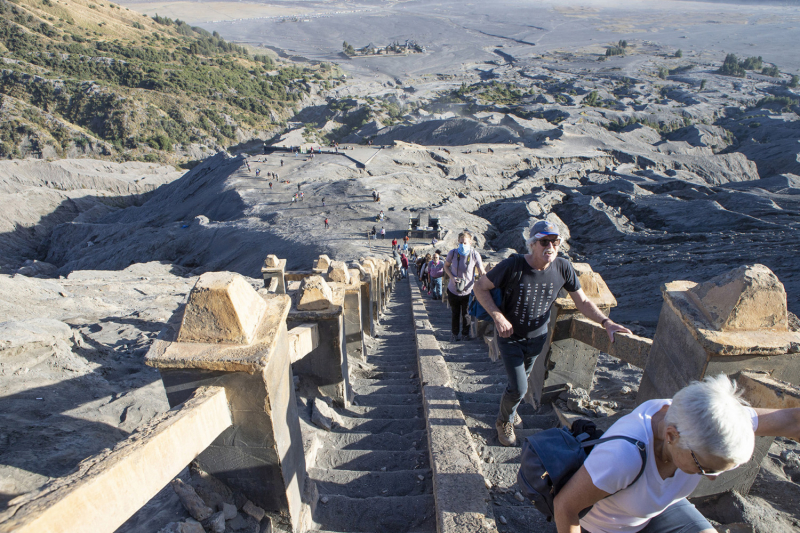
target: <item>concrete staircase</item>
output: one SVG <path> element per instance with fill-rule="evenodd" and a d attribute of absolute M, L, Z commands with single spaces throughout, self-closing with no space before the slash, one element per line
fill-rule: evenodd
<path fill-rule="evenodd" d="M 344 427 L 335 429 L 325 438 L 309 476 L 316 484 L 319 497 L 313 517 L 318 532 L 394 532 L 427 533 L 436 531 L 431 475 L 429 464 L 426 427 L 422 409 L 408 282 L 398 282 L 380 324 L 376 329 L 376 338 L 368 340 L 368 354 L 366 362 L 351 360 L 351 383 L 356 397 L 349 409 L 337 409 L 344 421 Z"/>
<path fill-rule="evenodd" d="M 481 458 L 484 476 L 491 485 L 490 494 L 497 528 L 499 532 L 556 532 L 554 524 L 550 523 L 528 501 L 519 501 L 516 485 L 516 477 L 519 466 L 520 446 L 508 448 L 499 444 L 494 426 L 498 411 L 500 398 L 506 384 L 506 375 L 502 361 L 493 362 L 489 359 L 487 346 L 480 340 L 450 342 L 451 310 L 443 303 L 425 295 L 424 300 L 429 319 L 449 371 L 454 389 L 473 440 L 474 447 Z M 516 431 L 518 443 L 528 436 L 540 430 L 558 426 L 558 420 L 548 404 L 537 411 L 529 404 L 523 403 L 518 411 L 523 421 L 524 429 Z"/>

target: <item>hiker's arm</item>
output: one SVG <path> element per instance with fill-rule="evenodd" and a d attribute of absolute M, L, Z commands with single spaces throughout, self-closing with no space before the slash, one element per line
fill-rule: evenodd
<path fill-rule="evenodd" d="M 493 318 L 498 335 L 505 338 L 510 337 L 513 332 L 513 326 L 505 317 L 495 303 L 490 293 L 491 290 L 495 288 L 494 284 L 484 275 L 474 283 L 473 291 L 478 301 L 487 313 Z"/>
<path fill-rule="evenodd" d="M 604 326 L 609 337 L 612 342 L 614 341 L 614 333 L 618 332 L 632 334 L 630 330 L 614 322 L 599 310 L 599 308 L 587 297 L 582 289 L 578 289 L 577 291 L 569 293 L 577 308 L 584 316 Z"/>
<path fill-rule="evenodd" d="M 756 408 L 755 410 L 758 415 L 758 426 L 755 432 L 755 436 L 778 436 L 787 437 L 800 442 L 800 408 L 772 409 L 768 409 Z"/>
<path fill-rule="evenodd" d="M 579 514 L 582 510 L 593 505 L 600 500 L 610 495 L 595 486 L 584 465 L 578 470 L 556 496 L 554 500 L 554 518 L 558 533 L 581 533 Z"/>

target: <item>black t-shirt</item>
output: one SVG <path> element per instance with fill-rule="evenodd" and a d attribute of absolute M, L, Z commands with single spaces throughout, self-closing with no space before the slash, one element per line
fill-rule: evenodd
<path fill-rule="evenodd" d="M 577 274 L 569 260 L 559 256 L 545 271 L 539 271 L 532 268 L 522 255 L 514 255 L 504 260 L 486 274 L 494 286 L 502 289 L 504 293 L 503 303 L 501 311 L 513 326 L 513 338 L 525 338 L 530 333 L 543 334 L 549 320 L 551 307 L 563 287 L 569 292 L 579 291 L 581 287 Z M 506 287 L 514 278 L 513 271 L 522 267 L 522 275 L 518 283 L 513 287 Z M 510 295 L 506 298 L 507 289 L 510 289 Z"/>

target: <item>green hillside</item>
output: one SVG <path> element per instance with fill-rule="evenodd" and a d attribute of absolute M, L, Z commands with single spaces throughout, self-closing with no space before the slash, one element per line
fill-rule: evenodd
<path fill-rule="evenodd" d="M 310 93 L 329 86 L 334 71 L 326 65 L 304 68 L 275 64 L 268 55 L 251 55 L 246 48 L 227 43 L 217 35 L 179 21 L 157 16 L 152 18 L 113 4 L 80 0 L 0 0 L 0 99 L 0 157 L 72 157 L 84 154 L 118 159 L 179 162 L 191 158 L 185 151 L 192 142 L 216 150 L 252 137 L 276 131 L 298 103 Z"/>

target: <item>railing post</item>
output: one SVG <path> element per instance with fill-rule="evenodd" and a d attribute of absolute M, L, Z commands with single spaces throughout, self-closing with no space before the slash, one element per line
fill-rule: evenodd
<path fill-rule="evenodd" d="M 160 371 L 170 405 L 174 406 L 184 402 L 200 386 L 223 386 L 231 409 L 233 426 L 224 431 L 197 459 L 203 469 L 244 493 L 256 504 L 264 509 L 289 515 L 294 530 L 301 528 L 304 513 L 302 499 L 306 469 L 289 356 L 286 321 L 291 301 L 287 295 L 269 294 L 264 290 L 257 293 L 238 273 L 219 272 L 203 274 L 192 289 L 179 323 L 171 321 L 147 354 L 146 362 Z"/>
<path fill-rule="evenodd" d="M 787 296 L 783 285 L 767 267 L 757 264 L 737 268 L 700 284 L 688 281 L 676 281 L 665 284 L 661 289 L 664 299 L 655 335 L 637 396 L 637 402 L 658 398 L 669 398 L 692 381 L 723 373 L 731 377 L 745 369 L 765 371 L 775 378 L 797 385 L 800 381 L 800 333 L 788 331 Z M 699 496 L 714 494 L 733 489 L 746 494 L 773 439 L 760 437 L 756 441 L 756 449 L 750 462 L 730 473 L 725 473 L 712 483 L 703 479 L 693 494 Z"/>
<path fill-rule="evenodd" d="M 261 270 L 264 281 L 265 288 L 269 288 L 273 278 L 277 280 L 274 292 L 277 294 L 286 294 L 286 288 L 285 271 L 287 260 L 285 259 L 279 259 L 274 255 L 268 255 Z"/>
<path fill-rule="evenodd" d="M 348 407 L 350 392 L 344 321 L 344 312 L 345 290 L 342 286 L 332 287 L 319 274 L 303 278 L 298 289 L 292 289 L 296 282 L 291 285 L 289 291 L 293 304 L 288 313 L 287 322 L 289 328 L 306 323 L 316 323 L 318 327 L 319 346 L 292 364 L 294 371 L 312 381 L 322 393 L 329 396 L 338 406 Z"/>

